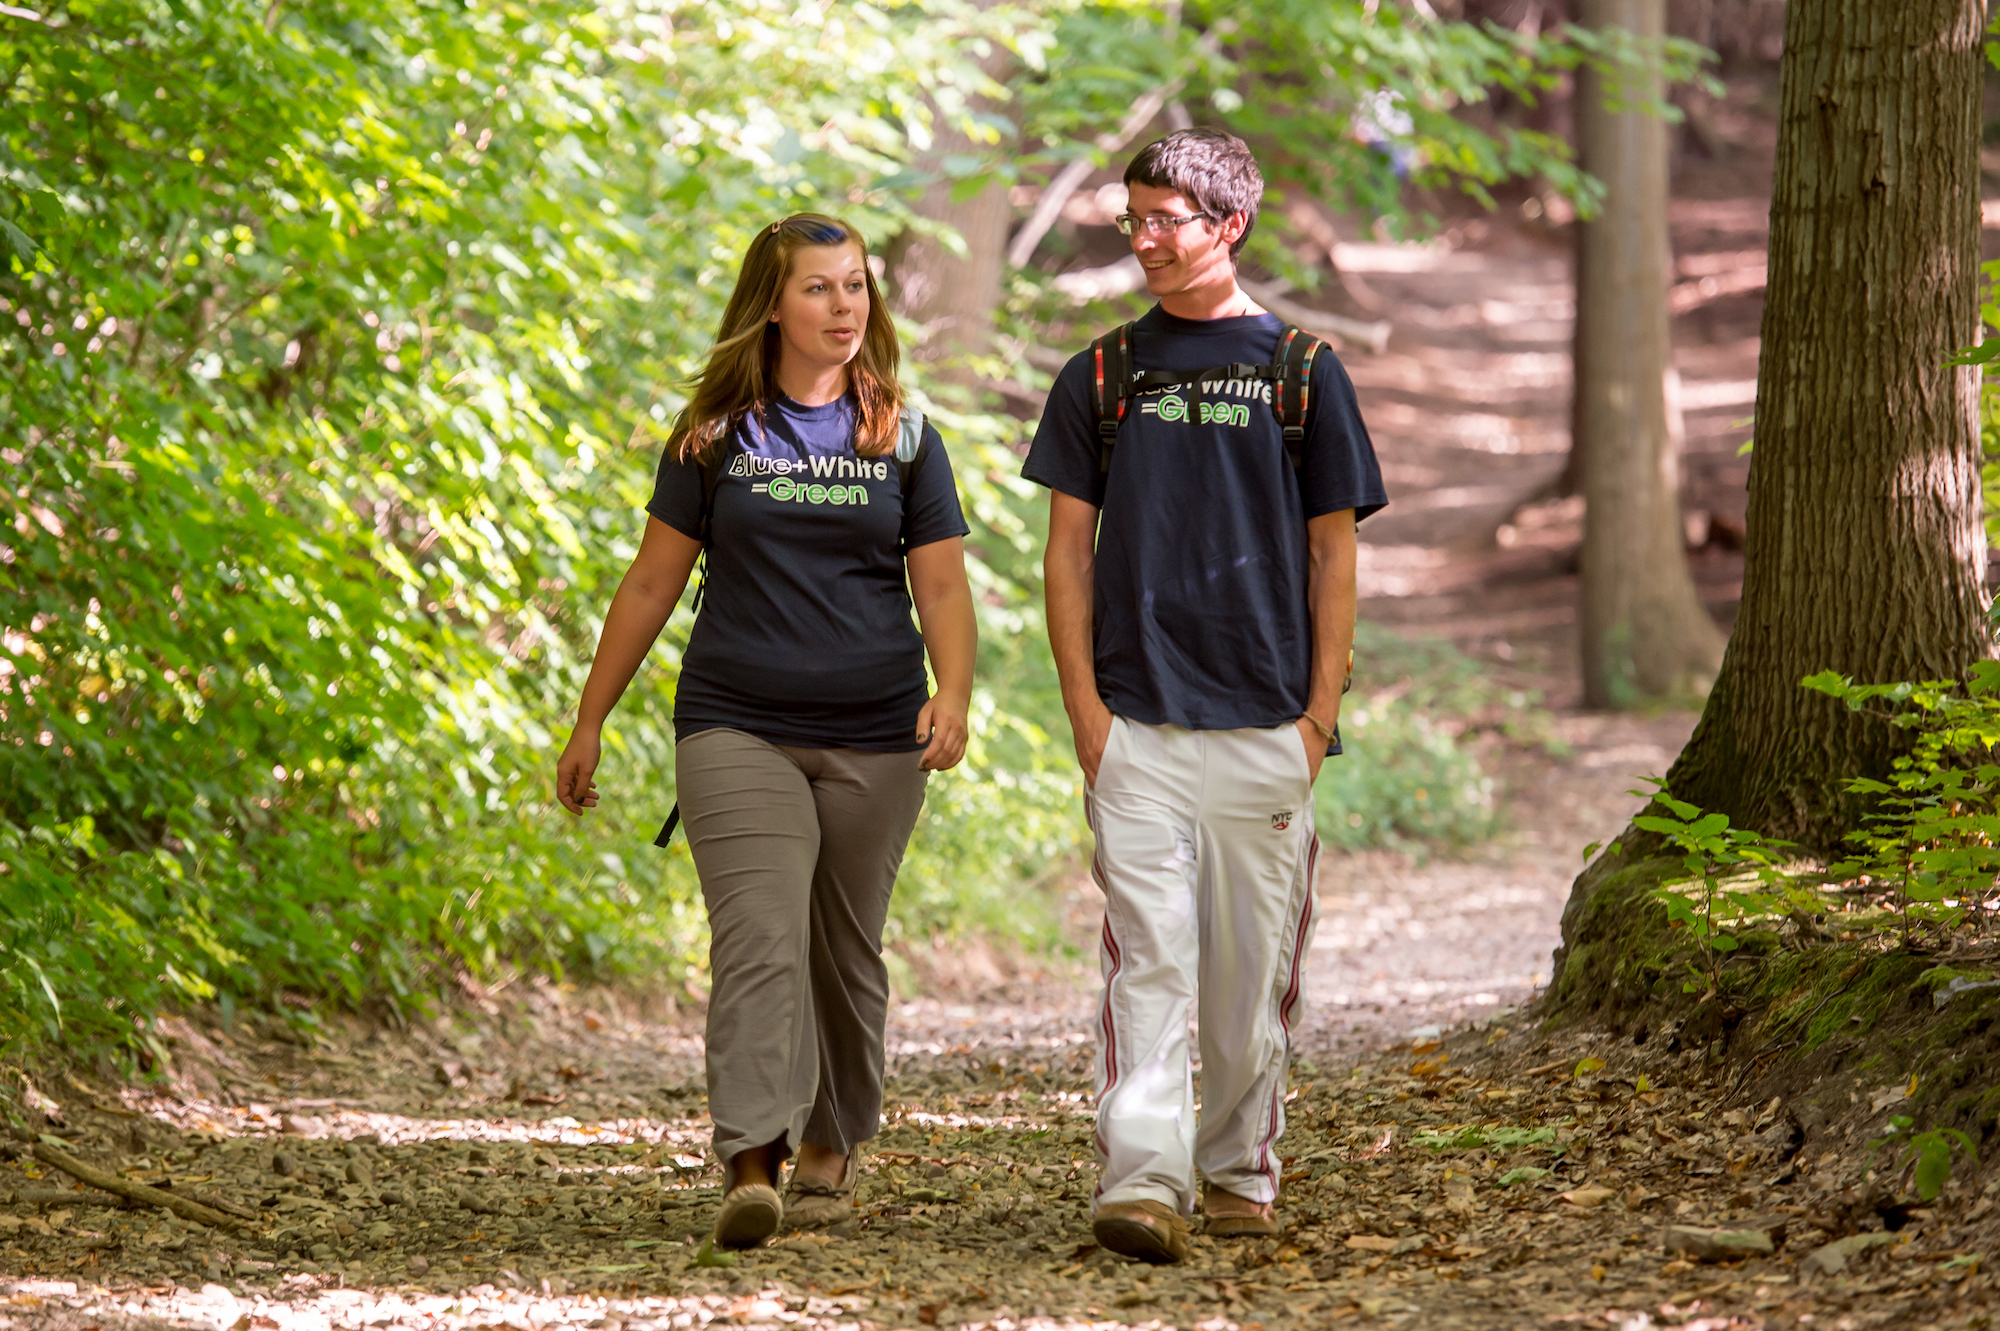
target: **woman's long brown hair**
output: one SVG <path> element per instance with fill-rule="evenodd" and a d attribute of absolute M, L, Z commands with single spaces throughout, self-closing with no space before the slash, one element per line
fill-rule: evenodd
<path fill-rule="evenodd" d="M 860 348 L 848 365 L 850 389 L 857 401 L 855 451 L 862 456 L 877 456 L 895 446 L 902 396 L 897 379 L 900 351 L 891 316 L 867 261 L 867 245 L 859 233 L 840 219 L 803 212 L 761 229 L 748 248 L 715 343 L 686 405 L 674 422 L 668 448 L 683 461 L 706 461 L 746 415 L 761 418 L 777 390 L 776 376 L 782 336 L 771 318 L 799 248 L 852 243 L 861 249 L 869 306 Z"/>

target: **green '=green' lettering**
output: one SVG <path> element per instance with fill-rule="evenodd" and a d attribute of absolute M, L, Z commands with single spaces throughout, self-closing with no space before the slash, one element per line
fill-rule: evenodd
<path fill-rule="evenodd" d="M 867 504 L 869 500 L 866 488 L 860 485 L 840 485 L 802 484 L 785 477 L 779 477 L 769 483 L 767 492 L 772 499 L 782 502 L 843 505 L 852 504 Z"/>

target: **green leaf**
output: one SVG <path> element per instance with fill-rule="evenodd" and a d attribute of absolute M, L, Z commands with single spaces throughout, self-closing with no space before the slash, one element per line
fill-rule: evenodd
<path fill-rule="evenodd" d="M 1851 680 L 1833 670 L 1826 670 L 1807 676 L 1801 681 L 1802 687 L 1823 693 L 1836 698 L 1845 699 L 1851 691 Z"/>
<path fill-rule="evenodd" d="M 11 244 L 16 254 L 24 264 L 31 264 L 39 248 L 29 235 L 12 222 L 4 218 L 0 218 L 0 230 Z"/>
<path fill-rule="evenodd" d="M 1951 1173 L 1951 1153 L 1949 1144 L 1935 1134 L 1925 1134 L 1917 1139 L 1914 1147 L 1917 1158 L 1914 1181 L 1919 1196 L 1926 1201 L 1934 1201 L 1940 1194 Z"/>
<path fill-rule="evenodd" d="M 705 1236 L 688 1264 L 696 1267 L 713 1268 L 727 1268 L 736 1266 L 738 1262 L 738 1255 L 732 1252 L 717 1250 L 712 1236 Z"/>
<path fill-rule="evenodd" d="M 54 988 L 42 966 L 32 954 L 22 953 L 21 958 L 35 973 L 41 988 L 53 1011 L 58 1030 L 62 1030 L 62 1006 Z"/>
<path fill-rule="evenodd" d="M 1518 1166 L 1509 1170 L 1498 1179 L 1498 1186 L 1509 1187 L 1521 1182 L 1530 1182 L 1548 1176 L 1551 1170 L 1530 1166 Z"/>

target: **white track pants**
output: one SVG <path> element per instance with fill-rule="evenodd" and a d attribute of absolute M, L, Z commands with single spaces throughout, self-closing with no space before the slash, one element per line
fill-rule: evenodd
<path fill-rule="evenodd" d="M 1105 988 L 1099 1013 L 1097 1144 L 1101 1174 L 1096 1203 L 1151 1200 L 1192 1211 L 1196 1173 L 1227 1192 L 1262 1202 L 1275 1200 L 1281 1174 L 1274 1147 L 1284 1128 L 1290 1033 L 1301 1003 L 1301 973 L 1314 918 L 1312 879 L 1317 856 L 1306 753 L 1296 729 L 1194 731 L 1115 718 L 1088 807 L 1096 842 L 1093 873 L 1107 900 L 1102 945 Z M 1186 1020 L 1198 993 L 1203 1108 L 1198 1134 Z"/>

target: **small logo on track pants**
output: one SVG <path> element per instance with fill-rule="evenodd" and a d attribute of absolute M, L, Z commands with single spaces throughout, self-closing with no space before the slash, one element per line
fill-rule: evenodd
<path fill-rule="evenodd" d="M 1288 829 L 1294 817 L 1294 811 L 1282 811 L 1271 814 L 1271 824 L 1274 831 L 1283 831 Z"/>

